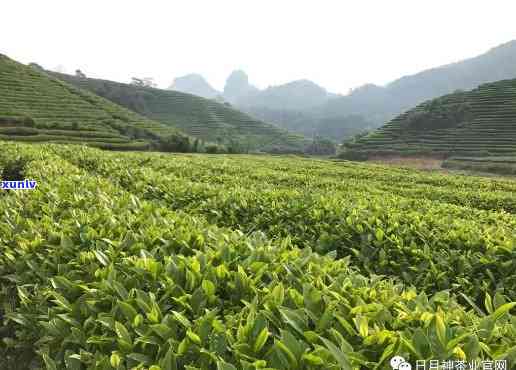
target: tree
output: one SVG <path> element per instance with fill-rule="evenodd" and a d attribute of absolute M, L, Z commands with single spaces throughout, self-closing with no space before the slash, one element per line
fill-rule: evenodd
<path fill-rule="evenodd" d="M 137 86 L 141 87 L 145 87 L 156 88 L 157 86 L 153 78 L 149 77 L 144 78 L 140 78 L 132 77 L 131 82 L 131 84 Z"/>
<path fill-rule="evenodd" d="M 44 71 L 44 68 L 40 65 L 36 63 L 30 63 L 29 66 L 39 71 Z"/>
<path fill-rule="evenodd" d="M 177 134 L 173 134 L 167 137 L 160 140 L 160 149 L 164 151 L 171 152 L 192 152 L 192 146 L 188 137 L 179 133 Z"/>
<path fill-rule="evenodd" d="M 313 155 L 334 155 L 336 152 L 336 145 L 330 140 L 323 138 L 319 136 L 315 136 L 311 144 L 305 149 L 305 153 Z"/>
<path fill-rule="evenodd" d="M 244 147 L 241 143 L 236 140 L 232 139 L 230 139 L 227 148 L 228 153 L 232 154 L 236 154 L 245 152 L 245 148 Z"/>
<path fill-rule="evenodd" d="M 150 77 L 146 77 L 145 79 L 144 77 L 144 81 L 145 87 L 157 88 L 157 85 L 154 80 L 154 78 Z"/>
<path fill-rule="evenodd" d="M 86 78 L 86 75 L 79 69 L 78 68 L 75 72 L 75 76 L 79 78 Z"/>
<path fill-rule="evenodd" d="M 193 146 L 193 152 L 199 152 L 200 146 L 200 142 L 198 138 L 197 137 L 194 141 Z"/>
<path fill-rule="evenodd" d="M 343 140 L 342 147 L 347 148 L 351 148 L 362 138 L 366 136 L 371 132 L 368 131 L 363 131 L 359 133 L 350 138 L 344 141 Z"/>
<path fill-rule="evenodd" d="M 137 86 L 142 87 L 144 86 L 144 82 L 143 79 L 138 78 L 134 77 L 132 77 L 131 80 L 131 84 Z"/>

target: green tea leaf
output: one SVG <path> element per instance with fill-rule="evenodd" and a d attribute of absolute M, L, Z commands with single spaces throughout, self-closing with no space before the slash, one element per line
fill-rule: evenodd
<path fill-rule="evenodd" d="M 337 362 L 342 369 L 345 370 L 352 370 L 352 368 L 350 364 L 347 356 L 337 347 L 330 341 L 325 338 L 321 337 L 320 339 L 322 340 L 326 347 Z"/>
<path fill-rule="evenodd" d="M 253 349 L 255 353 L 258 353 L 262 349 L 266 342 L 269 336 L 269 332 L 267 328 L 263 328 L 263 329 L 256 338 Z"/>

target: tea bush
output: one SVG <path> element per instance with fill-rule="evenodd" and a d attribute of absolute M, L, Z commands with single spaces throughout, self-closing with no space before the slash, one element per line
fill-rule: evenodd
<path fill-rule="evenodd" d="M 50 145 L 31 146 L 5 144 L 0 167 L 12 156 L 25 160 L 24 176 L 39 181 L 35 191 L 10 192 L 0 198 L 0 336 L 0 368 L 99 369 L 389 369 L 389 358 L 398 354 L 413 362 L 424 359 L 507 359 L 511 367 L 516 359 L 516 321 L 512 270 L 515 220 L 512 211 L 504 211 L 504 201 L 516 184 L 510 181 L 436 175 L 366 165 L 337 163 L 291 157 L 176 155 L 149 153 L 109 153 L 93 149 Z"/>

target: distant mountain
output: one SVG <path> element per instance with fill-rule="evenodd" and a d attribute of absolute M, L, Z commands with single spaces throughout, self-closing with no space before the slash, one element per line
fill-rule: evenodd
<path fill-rule="evenodd" d="M 225 87 L 224 89 L 223 98 L 232 103 L 238 103 L 239 100 L 247 98 L 251 95 L 259 93 L 259 89 L 249 83 L 248 75 L 244 71 L 240 70 L 234 70 L 230 75 L 226 81 Z"/>
<path fill-rule="evenodd" d="M 248 75 L 243 70 L 234 70 L 226 80 L 224 91 L 220 92 L 215 89 L 199 74 L 191 74 L 181 77 L 175 79 L 173 84 L 169 89 L 192 94 L 206 98 L 213 99 L 222 97 L 226 101 L 231 103 L 239 107 L 261 107 L 270 109 L 293 110 L 298 110 L 305 111 L 321 105 L 327 102 L 328 100 L 337 96 L 329 93 L 322 87 L 309 80 L 303 79 L 276 86 L 271 86 L 263 90 L 260 90 L 249 83 Z"/>
<path fill-rule="evenodd" d="M 209 99 L 215 98 L 221 93 L 213 88 L 204 78 L 204 77 L 198 74 L 189 74 L 184 76 L 176 78 L 173 83 L 169 88 L 169 90 L 173 90 L 181 92 L 188 93 Z"/>
<path fill-rule="evenodd" d="M 337 141 L 341 141 L 343 137 L 356 134 L 372 126 L 367 124 L 363 118 L 355 115 L 348 117 L 326 116 L 319 114 L 316 109 L 337 96 L 328 92 L 323 88 L 311 81 L 304 79 L 277 86 L 271 86 L 264 90 L 248 92 L 236 98 L 234 93 L 232 102 L 240 109 L 257 118 L 271 122 L 282 128 L 302 134 L 306 137 L 322 136 Z"/>
<path fill-rule="evenodd" d="M 516 41 L 512 41 L 494 48 L 479 56 L 459 62 L 427 70 L 410 76 L 406 76 L 396 80 L 383 87 L 372 85 L 367 85 L 354 91 L 349 95 L 327 102 L 320 110 L 321 115 L 340 115 L 361 114 L 371 121 L 380 124 L 392 118 L 398 114 L 419 104 L 426 100 L 454 92 L 456 90 L 466 90 L 474 88 L 484 83 L 507 79 L 516 78 Z"/>
<path fill-rule="evenodd" d="M 325 89 L 311 81 L 303 79 L 276 86 L 272 86 L 255 94 L 241 98 L 237 102 L 237 106 L 262 107 L 271 109 L 294 110 L 306 111 L 325 103 L 332 97 Z"/>

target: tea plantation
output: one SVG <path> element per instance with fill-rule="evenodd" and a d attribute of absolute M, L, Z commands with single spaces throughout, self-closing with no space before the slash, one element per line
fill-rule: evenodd
<path fill-rule="evenodd" d="M 51 77 L 40 71 L 18 63 L 0 54 L 0 140 L 31 142 L 84 143 L 93 146 L 109 149 L 143 150 L 148 148 L 150 140 L 175 134 L 178 130 L 143 117 L 102 98 Z"/>
<path fill-rule="evenodd" d="M 302 152 L 308 141 L 302 137 L 288 132 L 273 125 L 255 119 L 246 114 L 218 102 L 182 92 L 143 87 L 104 80 L 78 77 L 64 74 L 51 73 L 55 76 L 76 86 L 90 91 L 138 113 L 146 116 L 170 127 L 174 127 L 192 136 L 205 141 L 227 145 L 238 146 L 245 150 L 255 150 L 283 152 Z"/>
<path fill-rule="evenodd" d="M 51 144 L 33 145 L 10 143 L 1 145 L 0 166 L 3 181 L 20 177 L 38 180 L 36 191 L 0 190 L 0 368 L 13 369 L 218 369 L 390 369 L 389 360 L 396 354 L 410 360 L 507 360 L 510 369 L 516 364 L 516 181 L 436 174 L 341 161 L 337 162 L 289 157 L 107 152 L 91 148 Z"/>
<path fill-rule="evenodd" d="M 495 173 L 503 175 L 513 176 L 516 175 L 516 157 L 451 157 L 444 161 L 442 167 L 457 170 L 461 170 L 490 173 Z"/>
<path fill-rule="evenodd" d="M 516 156 L 516 80 L 505 80 L 482 85 L 472 91 L 459 92 L 426 102 L 399 116 L 376 131 L 349 145 L 349 151 L 344 155 L 350 158 L 365 158 L 371 155 L 402 154 L 420 154 L 446 156 L 454 155 L 467 156 Z"/>

